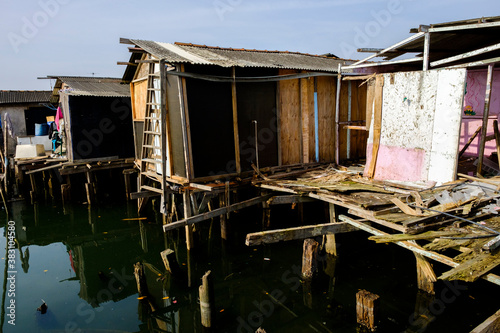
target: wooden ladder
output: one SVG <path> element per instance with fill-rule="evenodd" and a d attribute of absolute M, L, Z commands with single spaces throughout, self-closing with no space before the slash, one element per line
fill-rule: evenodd
<path fill-rule="evenodd" d="M 139 183 L 140 191 L 148 191 L 157 193 L 162 195 L 165 200 L 167 188 L 166 183 L 167 171 L 166 167 L 167 161 L 166 122 L 166 84 L 165 61 L 159 60 L 160 69 L 159 73 L 155 73 L 155 68 L 159 61 L 148 60 L 149 68 L 147 79 L 146 112 L 145 110 L 143 138 L 141 153 L 140 172 Z M 147 201 L 145 197 L 139 200 L 139 212 L 143 209 Z"/>

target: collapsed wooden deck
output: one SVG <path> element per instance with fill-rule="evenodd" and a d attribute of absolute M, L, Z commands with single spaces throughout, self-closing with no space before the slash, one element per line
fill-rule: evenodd
<path fill-rule="evenodd" d="M 307 226 L 297 229 L 322 230 L 326 233 L 346 232 L 345 224 L 375 235 L 369 238 L 378 242 L 392 242 L 426 257 L 443 263 L 454 268 L 438 277 L 445 280 L 461 280 L 472 282 L 481 278 L 500 285 L 500 276 L 487 273 L 500 264 L 500 254 L 496 250 L 500 245 L 500 218 L 497 214 L 497 202 L 500 198 L 500 179 L 481 179 L 462 175 L 459 180 L 439 186 L 432 184 L 423 184 L 419 186 L 383 181 L 370 180 L 360 175 L 361 168 L 329 168 L 313 171 L 293 180 L 274 180 L 264 179 L 254 183 L 260 188 L 293 195 L 297 201 L 301 198 L 310 198 L 331 204 L 338 212 L 330 224 L 318 226 Z M 259 244 L 265 236 L 269 242 L 279 240 L 288 232 L 283 239 L 302 238 L 299 232 L 295 237 L 290 235 L 289 229 L 247 235 L 247 245 Z M 454 249 L 458 251 L 456 257 L 449 257 L 439 253 L 449 249 Z M 312 237 L 315 233 L 307 233 L 305 237 Z M 381 231 L 387 228 L 389 232 Z M 425 243 L 420 245 L 416 241 Z"/>

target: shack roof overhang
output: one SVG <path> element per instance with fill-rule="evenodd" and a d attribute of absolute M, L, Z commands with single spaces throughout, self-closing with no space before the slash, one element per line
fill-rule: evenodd
<path fill-rule="evenodd" d="M 165 60 L 166 63 L 174 65 L 179 64 L 210 65 L 223 67 L 260 68 L 290 69 L 295 70 L 311 71 L 333 73 L 337 73 L 339 64 L 346 65 L 355 62 L 351 60 L 341 59 L 330 54 L 326 55 L 314 55 L 296 52 L 238 49 L 217 47 L 187 43 L 166 43 L 135 39 L 127 39 L 121 38 L 120 43 L 135 45 L 128 50 L 132 53 L 129 62 L 125 63 L 120 62 L 118 63 L 127 65 L 122 81 L 131 82 L 137 68 L 137 62 L 141 59 L 143 54 L 150 54 L 153 58 Z"/>
<path fill-rule="evenodd" d="M 359 49 L 358 52 L 370 52 L 374 54 L 349 66 L 342 67 L 344 69 L 353 69 L 358 68 L 381 67 L 389 65 L 403 66 L 418 69 L 426 68 L 430 69 L 448 67 L 471 67 L 482 66 L 500 61 L 500 16 L 493 17 L 483 18 L 419 26 L 421 27 L 409 30 L 413 35 L 402 41 L 384 49 Z M 384 61 L 371 63 L 366 62 L 376 57 L 384 57 Z M 403 59 L 395 59 L 412 53 L 414 57 Z"/>
<path fill-rule="evenodd" d="M 114 97 L 130 97 L 130 93 L 129 86 L 122 83 L 122 79 L 118 78 L 102 77 L 92 77 L 70 76 L 56 76 L 52 75 L 42 78 L 47 79 L 56 79 L 52 95 L 57 98 L 61 92 L 69 95 L 80 96 Z"/>
<path fill-rule="evenodd" d="M 51 99 L 52 91 L 33 91 L 11 90 L 2 90 L 0 93 L 0 105 L 15 104 L 20 104 L 43 103 L 50 103 Z"/>

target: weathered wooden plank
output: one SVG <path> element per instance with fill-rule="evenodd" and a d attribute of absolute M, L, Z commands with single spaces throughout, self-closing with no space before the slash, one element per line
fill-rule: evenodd
<path fill-rule="evenodd" d="M 268 194 L 241 202 L 230 206 L 224 207 L 219 208 L 207 213 L 201 214 L 168 224 L 163 226 L 164 231 L 168 231 L 184 226 L 190 225 L 209 219 L 238 210 L 252 206 L 260 203 L 269 199 L 273 195 Z"/>
<path fill-rule="evenodd" d="M 240 152 L 240 143 L 239 138 L 238 119 L 237 99 L 236 82 L 236 68 L 233 66 L 232 71 L 233 82 L 231 83 L 232 93 L 232 103 L 233 125 L 233 129 L 235 149 L 235 155 L 236 171 L 238 174 L 241 173 Z"/>
<path fill-rule="evenodd" d="M 297 163 L 301 163 L 302 142 L 301 138 L 300 109 L 300 95 L 299 82 L 298 78 L 293 80 L 284 80 L 279 82 L 279 89 L 280 125 L 280 142 L 282 154 L 282 164 L 285 165 Z M 298 72 L 294 70 L 280 70 L 278 75 L 295 74 Z"/>
<path fill-rule="evenodd" d="M 367 177 L 372 178 L 374 177 L 378 152 L 380 144 L 381 133 L 382 113 L 382 98 L 384 82 L 384 76 L 377 76 L 376 78 L 375 87 L 373 109 L 374 107 L 373 122 L 373 136 L 372 153 L 369 166 L 367 172 Z"/>
<path fill-rule="evenodd" d="M 282 196 L 276 196 L 270 199 L 269 202 L 270 205 L 293 204 L 294 203 L 312 202 L 317 201 L 311 198 L 299 195 L 284 195 Z"/>
<path fill-rule="evenodd" d="M 491 316 L 485 321 L 481 324 L 472 330 L 470 333 L 496 333 L 500 331 L 500 310 L 495 313 L 495 314 Z"/>
<path fill-rule="evenodd" d="M 479 126 L 475 131 L 471 137 L 470 137 L 468 141 L 460 151 L 459 153 L 459 157 L 461 157 L 470 145 L 472 142 L 476 137 L 478 135 L 482 128 L 482 126 Z"/>
<path fill-rule="evenodd" d="M 322 235 L 342 233 L 352 232 L 357 230 L 357 228 L 353 227 L 347 223 L 343 222 L 338 223 L 328 223 L 309 226 L 304 226 L 291 228 L 266 231 L 247 234 L 246 241 L 246 246 L 252 246 L 264 244 L 276 243 L 276 242 L 310 238 Z"/>
<path fill-rule="evenodd" d="M 432 239 L 441 237 L 446 236 L 454 236 L 462 234 L 464 233 L 453 231 L 430 231 L 423 233 L 414 235 L 406 234 L 395 234 L 379 236 L 370 236 L 368 239 L 375 241 L 377 243 L 385 243 L 402 241 L 415 240 L 428 239 Z"/>
<path fill-rule="evenodd" d="M 159 196 L 162 194 L 158 193 L 149 191 L 142 191 L 140 192 L 136 192 L 130 193 L 130 198 L 133 200 L 142 198 L 146 198 Z"/>
<path fill-rule="evenodd" d="M 462 280 L 468 282 L 473 282 L 499 265 L 500 265 L 500 253 L 493 255 L 489 253 L 481 253 L 474 258 L 463 263 L 449 271 L 442 274 L 438 279 L 447 280 Z"/>

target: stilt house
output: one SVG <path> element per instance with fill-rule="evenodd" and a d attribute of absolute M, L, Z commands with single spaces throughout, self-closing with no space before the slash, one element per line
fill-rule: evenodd
<path fill-rule="evenodd" d="M 374 54 L 349 66 L 342 66 L 342 70 L 364 70 L 378 73 L 369 83 L 368 119 L 367 130 L 370 130 L 365 175 L 381 180 L 445 182 L 456 179 L 458 157 L 463 154 L 478 158 L 476 172 L 480 174 L 485 171 L 498 172 L 498 160 L 493 161 L 483 158 L 500 148 L 500 141 L 495 142 L 495 133 L 498 129 L 496 124 L 500 113 L 500 71 L 493 68 L 500 60 L 500 16 L 428 25 L 411 30 L 412 36 L 387 48 L 363 50 Z M 382 62 L 366 62 L 376 57 L 386 57 Z M 399 59 L 401 55 L 415 54 L 415 57 Z"/>
<path fill-rule="evenodd" d="M 202 183 L 251 175 L 254 168 L 259 170 L 290 169 L 312 165 L 318 162 L 334 162 L 336 143 L 340 148 L 340 157 L 360 158 L 365 157 L 366 133 L 342 128 L 351 125 L 364 125 L 367 85 L 347 85 L 338 93 L 336 75 L 340 65 L 346 65 L 351 62 L 332 56 L 321 56 L 292 52 L 266 51 L 225 48 L 179 43 L 174 44 L 122 38 L 121 43 L 132 44 L 130 62 L 118 63 L 127 65 L 123 80 L 130 83 L 137 159 L 141 163 L 142 189 L 165 194 L 165 184 L 190 184 L 194 187 L 203 188 Z M 336 119 L 335 105 L 338 98 L 344 101 Z M 335 124 L 343 124 L 337 135 Z"/>
<path fill-rule="evenodd" d="M 134 156 L 132 121 L 130 98 L 130 92 L 127 85 L 121 84 L 121 79 L 96 77 L 52 76 L 47 77 L 56 80 L 53 92 L 59 103 L 62 112 L 66 139 L 65 144 L 66 154 L 69 162 L 89 160 L 128 158 Z"/>

